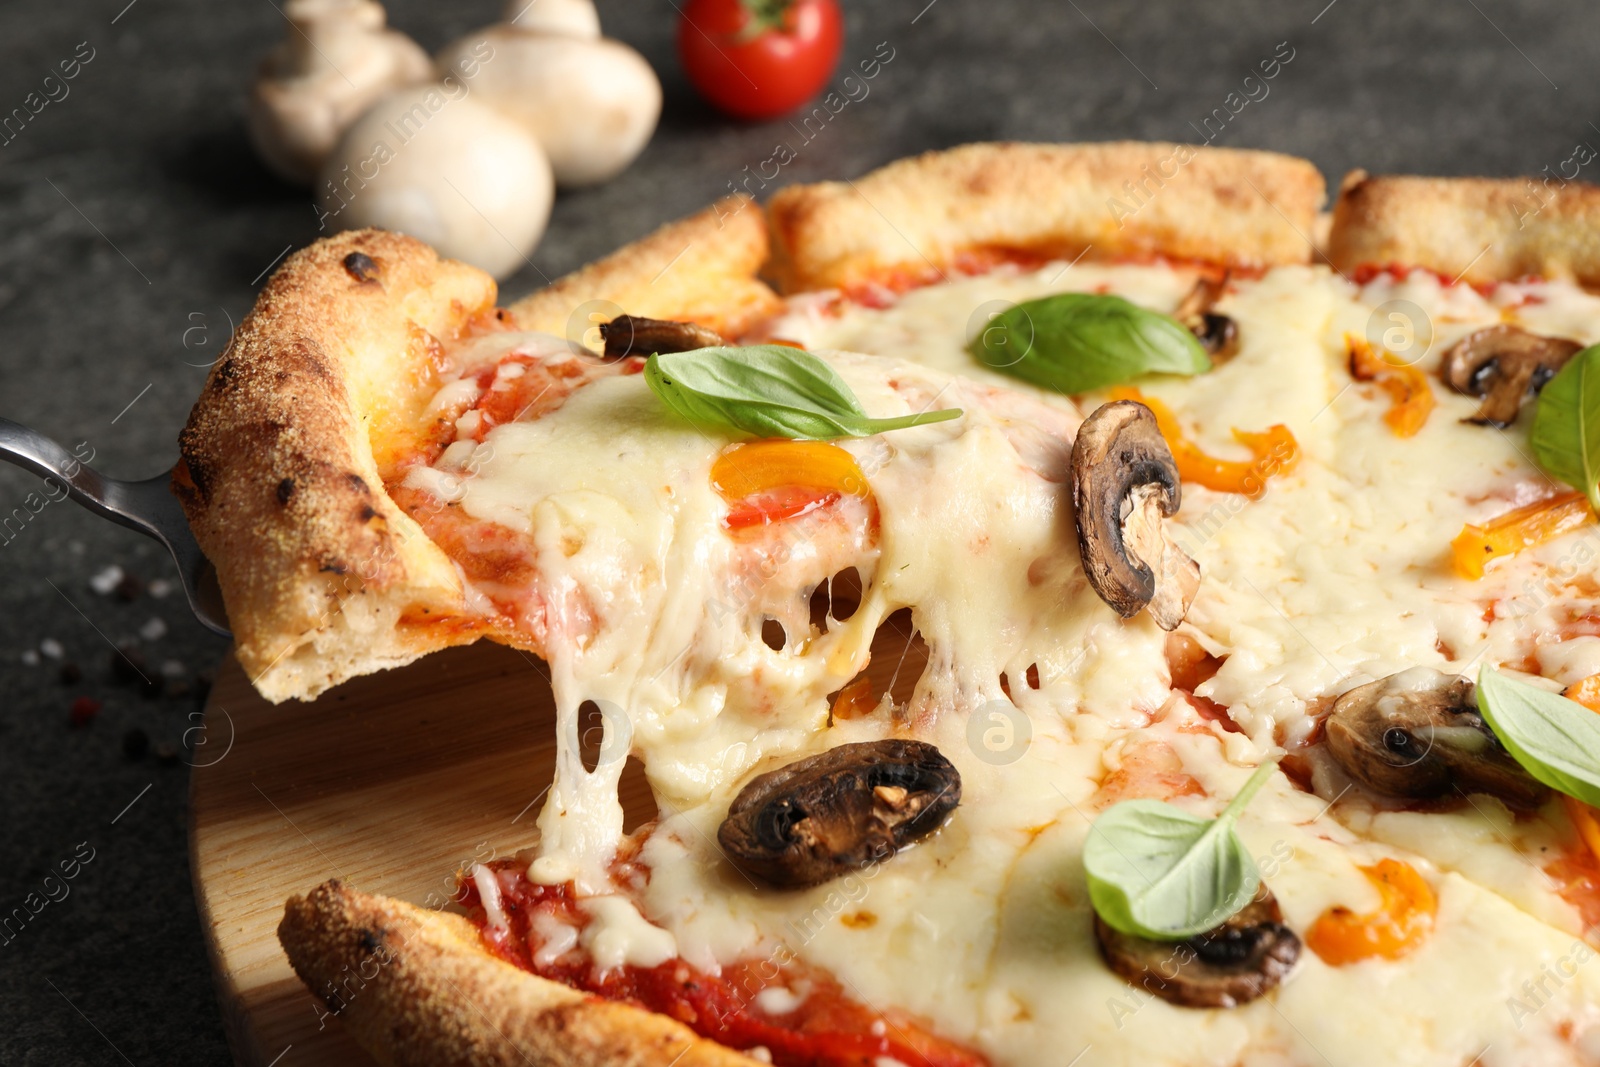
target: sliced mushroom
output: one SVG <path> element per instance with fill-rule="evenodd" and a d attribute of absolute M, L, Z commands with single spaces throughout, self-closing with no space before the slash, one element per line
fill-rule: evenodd
<path fill-rule="evenodd" d="M 1228 274 L 1218 278 L 1202 276 L 1180 303 L 1173 316 L 1196 336 L 1211 357 L 1218 361 L 1226 360 L 1237 351 L 1238 343 L 1237 323 L 1230 317 L 1212 311 L 1213 306 L 1222 295 L 1228 282 Z"/>
<path fill-rule="evenodd" d="M 1350 690 L 1338 698 L 1325 724 L 1327 747 L 1340 766 L 1353 778 L 1374 791 L 1389 796 L 1422 799 L 1440 796 L 1452 789 L 1491 794 L 1518 808 L 1536 808 L 1548 794 L 1548 789 L 1530 776 L 1507 752 L 1476 710 L 1471 681 L 1423 668 L 1414 668 Z"/>
<path fill-rule="evenodd" d="M 738 793 L 717 838 L 731 861 L 744 872 L 779 887 L 798 888 L 817 884 L 885 859 L 937 829 L 960 802 L 961 783 L 958 771 L 934 746 L 913 740 L 888 739 L 843 745 L 754 778 Z"/>
<path fill-rule="evenodd" d="M 1457 392 L 1483 399 L 1478 411 L 1469 421 L 1503 428 L 1514 422 L 1525 398 L 1538 392 L 1582 346 L 1568 339 L 1541 336 L 1511 325 L 1501 324 L 1476 331 L 1455 344 L 1444 355 L 1440 371 L 1442 379 Z"/>
<path fill-rule="evenodd" d="M 604 356 L 617 358 L 633 354 L 672 353 L 722 345 L 723 340 L 719 333 L 693 323 L 654 319 L 623 314 L 598 327 L 604 342 Z"/>
<path fill-rule="evenodd" d="M 1254 901 L 1214 929 L 1182 941 L 1160 941 L 1119 933 L 1095 915 L 1094 930 L 1101 954 L 1112 970 L 1131 984 L 1146 989 L 1177 1006 L 1207 1008 L 1231 1008 L 1252 1001 L 1278 986 L 1296 965 L 1301 949 L 1300 938 L 1282 922 L 1282 913 L 1274 896 L 1263 884 Z"/>
<path fill-rule="evenodd" d="M 1085 573 L 1096 593 L 1125 619 L 1147 607 L 1158 625 L 1169 632 L 1181 622 L 1198 588 L 1200 567 L 1173 542 L 1162 521 L 1179 511 L 1181 492 L 1176 463 L 1150 409 L 1134 401 L 1118 401 L 1101 406 L 1081 425 L 1073 448 L 1071 466 L 1078 538 Z"/>

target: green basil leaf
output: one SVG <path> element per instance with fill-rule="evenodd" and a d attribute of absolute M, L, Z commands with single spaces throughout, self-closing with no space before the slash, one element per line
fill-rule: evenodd
<path fill-rule="evenodd" d="M 1215 820 L 1195 816 L 1167 802 L 1145 799 L 1118 802 L 1094 821 L 1083 854 L 1091 903 L 1104 922 L 1123 933 L 1158 940 L 1182 940 L 1216 927 L 1251 901 L 1261 883 L 1258 867 L 1234 828 L 1239 815 L 1277 766 L 1276 759 L 1262 763 L 1227 807 Z"/>
<path fill-rule="evenodd" d="M 1486 666 L 1480 670 L 1476 691 L 1477 705 L 1491 729 L 1515 760 L 1539 782 L 1591 805 L 1600 806 L 1600 715 L 1565 697 L 1510 678 Z"/>
<path fill-rule="evenodd" d="M 739 430 L 759 437 L 813 440 L 867 436 L 896 429 L 951 420 L 963 414 L 959 409 L 945 409 L 892 418 L 875 419 L 866 415 L 850 387 L 826 362 L 803 350 L 777 345 L 712 347 L 676 353 L 651 354 L 643 371 L 650 388 L 672 409 L 691 422 L 704 427 Z"/>
<path fill-rule="evenodd" d="M 1547 474 L 1585 493 L 1592 508 L 1600 512 L 1600 441 L 1600 344 L 1580 351 L 1544 386 L 1540 393 L 1531 430 L 1530 441 L 1536 461 Z"/>
<path fill-rule="evenodd" d="M 1174 319 L 1112 295 L 1065 293 L 1020 303 L 997 316 L 968 344 L 970 353 L 992 369 L 1065 394 L 1075 394 L 1125 383 L 1151 373 L 1192 375 L 1208 371 L 1212 364 L 1203 347 L 1190 331 Z"/>

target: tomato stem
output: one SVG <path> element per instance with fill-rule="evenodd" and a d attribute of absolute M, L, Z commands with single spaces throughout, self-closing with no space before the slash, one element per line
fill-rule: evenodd
<path fill-rule="evenodd" d="M 742 6 L 749 15 L 749 21 L 740 35 L 747 40 L 751 40 L 766 32 L 783 32 L 786 28 L 787 18 L 794 0 L 740 0 Z"/>

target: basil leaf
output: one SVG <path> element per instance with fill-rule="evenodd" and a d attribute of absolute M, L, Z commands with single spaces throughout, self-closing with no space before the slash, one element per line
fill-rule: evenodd
<path fill-rule="evenodd" d="M 1094 821 L 1083 854 L 1091 903 L 1104 922 L 1123 933 L 1158 940 L 1182 940 L 1216 927 L 1249 903 L 1261 883 L 1258 867 L 1234 829 L 1238 816 L 1277 766 L 1276 759 L 1262 763 L 1217 819 L 1200 818 L 1166 802 L 1148 799 L 1124 801 L 1110 807 Z"/>
<path fill-rule="evenodd" d="M 1600 715 L 1565 697 L 1510 678 L 1486 666 L 1480 670 L 1476 691 L 1477 705 L 1491 729 L 1515 760 L 1539 782 L 1591 805 L 1600 806 Z"/>
<path fill-rule="evenodd" d="M 644 376 L 651 389 L 674 411 L 699 426 L 742 431 L 759 437 L 813 440 L 867 436 L 890 430 L 950 420 L 961 416 L 961 409 L 945 409 L 892 418 L 875 419 L 866 415 L 850 387 L 826 362 L 803 350 L 777 345 L 711 347 L 676 353 L 653 353 L 646 361 Z"/>
<path fill-rule="evenodd" d="M 1210 370 L 1211 361 L 1194 335 L 1174 319 L 1112 295 L 1065 293 L 1021 303 L 996 316 L 969 344 L 969 352 L 988 367 L 1062 393 L 1075 394 L 1119 384 L 1153 373 L 1192 375 Z"/>
<path fill-rule="evenodd" d="M 1600 512 L 1600 400 L 1600 344 L 1578 352 L 1540 391 L 1529 441 L 1539 466 L 1551 476 L 1585 493 L 1592 508 Z"/>

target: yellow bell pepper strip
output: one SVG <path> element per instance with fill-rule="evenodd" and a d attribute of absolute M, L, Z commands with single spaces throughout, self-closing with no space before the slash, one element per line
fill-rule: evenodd
<path fill-rule="evenodd" d="M 1456 573 L 1470 580 L 1482 579 L 1488 562 L 1541 544 L 1597 520 L 1583 493 L 1569 492 L 1509 511 L 1482 525 L 1467 524 L 1451 544 L 1452 559 Z"/>
<path fill-rule="evenodd" d="M 1364 338 L 1346 335 L 1351 377 L 1358 381 L 1372 381 L 1389 394 L 1394 402 L 1383 418 L 1396 435 L 1403 438 L 1414 436 L 1424 425 L 1436 402 L 1426 375 L 1417 367 L 1395 361 L 1385 352 L 1381 357 Z"/>
<path fill-rule="evenodd" d="M 1297 442 L 1286 425 L 1276 424 L 1259 433 L 1232 430 L 1235 440 L 1249 449 L 1253 457 L 1250 461 L 1221 460 L 1211 456 L 1186 439 L 1174 413 L 1160 401 L 1146 397 L 1136 388 L 1120 387 L 1111 391 L 1112 400 L 1133 400 L 1143 404 L 1155 415 L 1159 429 L 1173 453 L 1181 480 L 1194 483 L 1215 491 L 1243 494 L 1254 501 L 1265 493 L 1269 477 L 1290 473 L 1299 463 L 1300 454 Z"/>
<path fill-rule="evenodd" d="M 802 515 L 845 496 L 870 497 L 870 486 L 851 453 L 835 445 L 817 441 L 762 440 L 736 446 L 723 453 L 712 465 L 711 485 L 730 506 L 725 525 L 735 529 L 772 523 Z"/>
<path fill-rule="evenodd" d="M 1306 943 L 1325 962 L 1333 966 L 1340 966 L 1372 958 L 1397 959 L 1416 949 L 1431 932 L 1438 902 L 1430 886 L 1410 864 L 1392 859 L 1382 859 L 1375 866 L 1360 868 L 1380 893 L 1381 903 L 1376 911 L 1361 916 L 1344 906 L 1333 906 L 1319 917 L 1306 936 Z"/>

